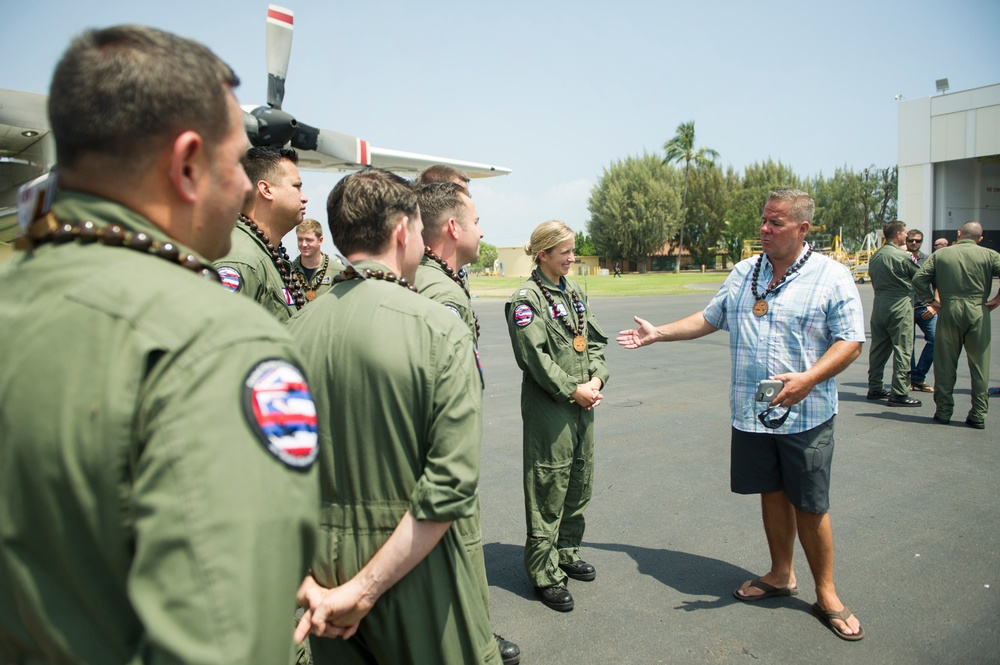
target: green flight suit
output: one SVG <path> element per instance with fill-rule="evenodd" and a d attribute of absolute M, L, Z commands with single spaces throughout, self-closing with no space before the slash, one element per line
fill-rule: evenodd
<path fill-rule="evenodd" d="M 557 565 L 579 560 L 579 550 L 585 527 L 584 511 L 591 499 L 593 487 L 594 413 L 568 401 L 578 385 L 598 376 L 605 385 L 609 377 L 604 358 L 604 348 L 608 341 L 589 308 L 585 294 L 578 284 L 563 278 L 564 289 L 550 281 L 536 268 L 533 274 L 538 275 L 551 294 L 555 303 L 565 308 L 575 328 L 577 320 L 569 290 L 574 290 L 583 306 L 586 349 L 580 354 L 573 347 L 573 337 L 559 318 L 555 317 L 537 284 L 529 279 L 512 295 L 505 308 L 515 360 L 523 372 L 521 399 L 523 434 L 524 487 L 527 534 L 524 561 L 529 578 L 534 586 L 543 587 L 563 583 L 567 576 Z"/>
<path fill-rule="evenodd" d="M 0 334 L 6 346 L 0 379 L 0 663 L 244 663 L 289 663 L 293 657 L 291 613 L 297 588 L 310 565 L 316 545 L 319 483 L 314 408 L 305 391 L 293 412 L 312 421 L 309 451 L 297 451 L 299 466 L 291 466 L 272 449 L 250 402 L 260 396 L 256 370 L 269 365 L 301 379 L 297 352 L 287 331 L 259 308 L 173 262 L 123 247 L 67 242 L 19 252 L 0 269 Z M 109 200 L 63 191 L 52 209 L 60 222 L 115 223 L 164 243 L 171 239 L 147 220 Z"/>
<path fill-rule="evenodd" d="M 424 255 L 416 273 L 415 285 L 421 294 L 443 305 L 451 312 L 459 316 L 469 329 L 473 337 L 473 345 L 477 344 L 476 324 L 470 300 L 463 289 L 450 277 L 436 261 Z M 480 504 L 477 496 L 474 514 L 471 518 L 464 518 L 456 521 L 456 527 L 474 566 L 487 612 L 489 611 L 489 591 L 484 559 L 480 515 Z"/>
<path fill-rule="evenodd" d="M 307 279 L 305 269 L 301 262 L 301 256 L 294 258 L 291 263 L 293 272 L 297 272 L 301 277 L 301 282 L 303 286 L 303 294 L 306 298 L 306 303 L 310 302 L 307 292 L 312 289 L 317 297 L 330 290 L 333 277 L 342 272 L 345 268 L 344 264 L 334 257 L 323 254 L 323 261 L 314 273 L 311 279 Z"/>
<path fill-rule="evenodd" d="M 330 588 L 352 579 L 388 539 L 408 509 L 417 520 L 452 521 L 473 517 L 478 495 L 479 458 L 482 430 L 482 382 L 469 331 L 457 318 L 432 301 L 392 282 L 371 278 L 340 283 L 295 316 L 288 325 L 308 363 L 320 426 L 320 456 L 322 499 L 320 543 L 312 571 L 319 583 Z M 501 663 L 473 565 L 454 524 L 423 561 L 378 600 L 351 640 L 310 638 L 315 663 L 433 663 L 438 664 Z M 386 270 L 383 265 L 361 260 L 356 269 Z"/>
<path fill-rule="evenodd" d="M 976 422 L 984 422 L 988 409 L 988 387 L 991 356 L 991 317 L 985 303 L 990 297 L 993 279 L 1000 276 L 1000 253 L 980 246 L 975 241 L 964 239 L 951 246 L 933 252 L 915 276 L 913 282 L 917 298 L 926 300 L 933 297 L 933 288 L 937 288 L 942 307 L 938 317 L 934 354 L 934 369 L 935 377 L 934 396 L 937 417 L 950 420 L 954 409 L 953 391 L 956 380 L 958 359 L 964 347 L 971 376 L 971 408 L 967 419 Z"/>
<path fill-rule="evenodd" d="M 274 262 L 270 251 L 262 240 L 244 223 L 237 221 L 231 235 L 232 247 L 227 255 L 213 264 L 222 276 L 224 286 L 232 291 L 246 295 L 261 305 L 281 322 L 287 321 L 297 310 L 286 283 Z M 293 274 L 289 263 L 289 275 Z"/>
<path fill-rule="evenodd" d="M 431 258 L 424 256 L 421 261 L 416 274 L 415 285 L 420 293 L 443 305 L 460 317 L 472 333 L 474 343 L 478 343 L 478 334 L 476 328 L 476 321 L 470 299 L 465 290 L 447 274 L 439 264 Z"/>
<path fill-rule="evenodd" d="M 914 330 L 912 277 L 919 270 L 910 253 L 888 241 L 874 253 L 869 262 L 869 272 L 874 292 L 874 298 L 870 322 L 871 336 L 868 377 L 869 391 L 883 391 L 883 370 L 891 354 L 893 361 L 891 379 L 891 393 L 905 398 L 909 391 L 909 378 L 913 348 Z"/>

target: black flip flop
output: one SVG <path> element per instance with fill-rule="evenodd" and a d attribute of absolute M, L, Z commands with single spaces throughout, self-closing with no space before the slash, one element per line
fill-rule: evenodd
<path fill-rule="evenodd" d="M 779 588 L 762 581 L 760 577 L 750 582 L 750 586 L 763 590 L 763 594 L 751 596 L 744 596 L 739 593 L 741 587 L 733 591 L 733 596 L 738 600 L 745 602 L 754 602 L 771 597 L 784 597 L 798 595 L 798 587 Z"/>
<path fill-rule="evenodd" d="M 855 634 L 846 633 L 841 630 L 833 623 L 832 619 L 837 619 L 841 621 L 846 625 L 848 620 L 853 613 L 846 607 L 840 612 L 822 609 L 818 604 L 812 604 L 812 612 L 829 628 L 840 638 L 847 641 L 860 641 L 865 635 L 864 627 L 859 625 L 859 632 Z"/>

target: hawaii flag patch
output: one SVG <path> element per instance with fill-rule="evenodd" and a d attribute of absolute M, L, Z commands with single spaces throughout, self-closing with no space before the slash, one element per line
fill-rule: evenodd
<path fill-rule="evenodd" d="M 530 324 L 533 320 L 533 311 L 529 305 L 525 304 L 521 304 L 516 307 L 514 311 L 514 320 L 517 326 L 522 327 L 522 328 Z"/>
<path fill-rule="evenodd" d="M 222 285 L 228 290 L 232 292 L 238 292 L 241 287 L 241 274 L 232 267 L 224 266 L 217 269 Z"/>
<path fill-rule="evenodd" d="M 270 359 L 259 363 L 249 374 L 244 383 L 244 406 L 249 423 L 268 452 L 290 468 L 307 469 L 313 465 L 318 453 L 317 421 L 315 405 L 303 374 L 295 367 L 284 360 Z"/>

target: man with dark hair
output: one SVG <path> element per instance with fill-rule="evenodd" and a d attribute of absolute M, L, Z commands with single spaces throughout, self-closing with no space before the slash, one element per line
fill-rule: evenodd
<path fill-rule="evenodd" d="M 420 293 L 443 305 L 462 319 L 473 337 L 474 344 L 478 344 L 479 328 L 466 284 L 459 275 L 461 267 L 478 260 L 480 241 L 483 237 L 475 204 L 468 195 L 466 188 L 454 182 L 417 185 L 423 227 L 424 255 L 416 273 L 416 286 Z M 479 514 L 479 503 L 477 498 L 474 518 L 458 520 L 456 526 L 468 553 L 474 564 L 485 605 L 489 609 L 489 592 L 483 556 Z M 520 660 L 520 648 L 514 643 L 495 634 L 504 665 L 516 665 Z"/>
<path fill-rule="evenodd" d="M 322 504 L 321 527 L 333 547 L 318 554 L 299 592 L 299 602 L 306 610 L 295 637 L 312 633 L 311 646 L 316 664 L 349 662 L 463 664 L 501 662 L 474 565 L 453 522 L 475 517 L 482 419 L 482 382 L 471 335 L 461 320 L 410 287 L 425 249 L 417 197 L 407 181 L 384 171 L 371 169 L 347 176 L 332 189 L 327 205 L 331 236 L 352 265 L 335 278 L 333 288 L 288 323 L 310 366 L 320 430 Z"/>
<path fill-rule="evenodd" d="M 919 357 L 916 352 L 916 340 L 911 358 L 910 390 L 921 392 L 933 392 L 933 387 L 926 382 L 926 377 L 932 366 L 933 360 L 933 353 L 938 307 L 937 300 L 923 301 L 914 299 L 914 326 L 922 331 L 925 343 Z M 918 269 L 927 259 L 929 255 L 921 251 L 923 240 L 923 233 L 916 229 L 909 229 L 906 235 L 906 247 Z"/>
<path fill-rule="evenodd" d="M 921 402 L 908 396 L 910 384 L 909 378 L 914 336 L 912 277 L 918 269 L 910 254 L 904 248 L 906 233 L 905 223 L 897 220 L 886 224 L 883 229 L 885 243 L 872 256 L 869 262 L 869 272 L 874 293 L 874 301 L 870 322 L 872 340 L 869 355 L 868 386 L 867 399 L 872 400 L 886 398 L 890 407 L 920 407 Z M 883 384 L 883 370 L 891 354 L 893 360 L 891 391 L 886 391 Z"/>
<path fill-rule="evenodd" d="M 290 148 L 254 147 L 245 152 L 243 164 L 252 186 L 232 234 L 232 251 L 221 260 L 215 263 L 224 284 L 229 290 L 247 295 L 270 312 L 280 321 L 285 321 L 306 302 L 298 272 L 294 270 L 281 240 L 304 219 L 307 198 L 302 190 L 302 181 L 297 168 L 298 154 Z"/>
<path fill-rule="evenodd" d="M 471 299 L 463 280 L 458 276 L 462 267 L 477 260 L 479 255 L 479 243 L 483 236 L 479 226 L 479 216 L 474 203 L 464 188 L 454 183 L 421 185 L 417 187 L 423 224 L 423 237 L 425 245 L 425 255 L 418 268 L 416 286 L 421 293 L 444 305 L 460 316 L 478 341 L 478 326 L 471 305 Z"/>
<path fill-rule="evenodd" d="M 732 356 L 732 385 L 729 400 L 732 412 L 731 491 L 743 494 L 760 493 L 763 521 L 771 559 L 770 572 L 735 589 L 734 598 L 744 602 L 799 594 L 793 567 L 794 544 L 797 533 L 816 585 L 817 600 L 812 611 L 840 638 L 856 642 L 865 636 L 859 621 L 838 598 L 833 581 L 833 537 L 829 511 L 829 483 L 834 443 L 833 432 L 838 403 L 834 377 L 860 355 L 865 333 L 860 297 L 847 267 L 814 252 L 805 240 L 815 208 L 811 197 L 801 190 L 783 189 L 771 193 L 763 211 L 760 232 L 763 254 L 738 263 L 705 310 L 659 328 L 636 316 L 637 329 L 620 331 L 617 342 L 630 350 L 656 342 L 695 339 L 721 329 L 729 330 Z M 782 384 L 768 405 L 757 396 L 763 379 Z M 781 417 L 769 415 L 778 408 L 785 410 Z"/>
<path fill-rule="evenodd" d="M 58 197 L 17 242 L 19 252 L 0 269 L 0 324 L 5 342 L 18 350 L 0 363 L 0 421 L 4 437 L 0 481 L 0 663 L 287 663 L 294 652 L 287 607 L 313 556 L 318 515 L 315 411 L 293 341 L 278 323 L 247 301 L 226 294 L 208 263 L 228 252 L 233 221 L 250 186 L 239 160 L 247 145 L 232 71 L 204 45 L 138 25 L 87 31 L 73 41 L 55 69 L 49 100 L 50 119 L 60 161 Z"/>
<path fill-rule="evenodd" d="M 454 183 L 464 189 L 467 195 L 471 196 L 469 189 L 470 179 L 466 173 L 456 168 L 446 165 L 432 165 L 419 174 L 415 182 L 416 185 L 421 185 L 439 183 Z"/>
<path fill-rule="evenodd" d="M 331 257 L 320 250 L 324 236 L 321 224 L 316 219 L 306 218 L 296 228 L 297 244 L 300 254 L 292 263 L 292 269 L 298 274 L 306 302 L 310 302 L 330 289 L 333 276 L 341 272 L 346 267 L 338 257 Z"/>
<path fill-rule="evenodd" d="M 979 245 L 983 236 L 982 226 L 977 221 L 969 221 L 959 230 L 957 244 L 933 252 L 914 277 L 913 284 L 918 298 L 927 299 L 933 297 L 932 289 L 936 287 L 942 307 L 938 321 L 934 359 L 935 382 L 934 395 L 936 410 L 933 420 L 942 424 L 949 424 L 954 408 L 953 390 L 956 380 L 957 365 L 962 349 L 966 351 L 971 378 L 971 408 L 965 421 L 968 426 L 977 429 L 985 429 L 985 420 L 988 410 L 988 389 L 991 346 L 991 311 L 1000 305 L 1000 289 L 994 298 L 989 298 L 993 278 L 1000 277 L 1000 254 Z"/>

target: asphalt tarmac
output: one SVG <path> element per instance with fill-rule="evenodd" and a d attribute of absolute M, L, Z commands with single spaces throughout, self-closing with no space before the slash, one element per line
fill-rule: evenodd
<path fill-rule="evenodd" d="M 626 351 L 613 342 L 618 330 L 633 327 L 633 313 L 660 325 L 704 308 L 716 287 L 703 285 L 686 295 L 591 299 L 591 307 L 611 340 L 606 352 L 611 378 L 597 412 L 596 481 L 581 555 L 599 571 L 594 582 L 569 581 L 577 605 L 571 613 L 557 613 L 536 600 L 521 563 L 525 531 L 522 484 L 520 376 L 510 348 L 501 299 L 474 299 L 482 331 L 480 351 L 485 373 L 484 428 L 481 475 L 482 525 L 494 630 L 521 645 L 523 665 L 642 663 L 746 664 L 1000 663 L 1000 398 L 993 398 L 983 432 L 963 425 L 969 402 L 969 374 L 964 354 L 959 364 L 954 419 L 949 427 L 934 423 L 932 394 L 910 394 L 924 401 L 920 408 L 897 408 L 866 400 L 868 350 L 837 378 L 840 400 L 832 476 L 831 509 L 835 546 L 835 580 L 840 598 L 860 619 L 867 635 L 860 643 L 841 641 L 810 612 L 815 588 L 802 549 L 795 545 L 799 596 L 743 604 L 730 595 L 737 586 L 766 572 L 769 562 L 757 498 L 729 492 L 729 335 L 721 331 L 701 339 Z M 1000 350 L 993 352 L 991 385 L 1000 385 Z M 871 285 L 860 285 L 868 320 L 872 298 Z"/>

